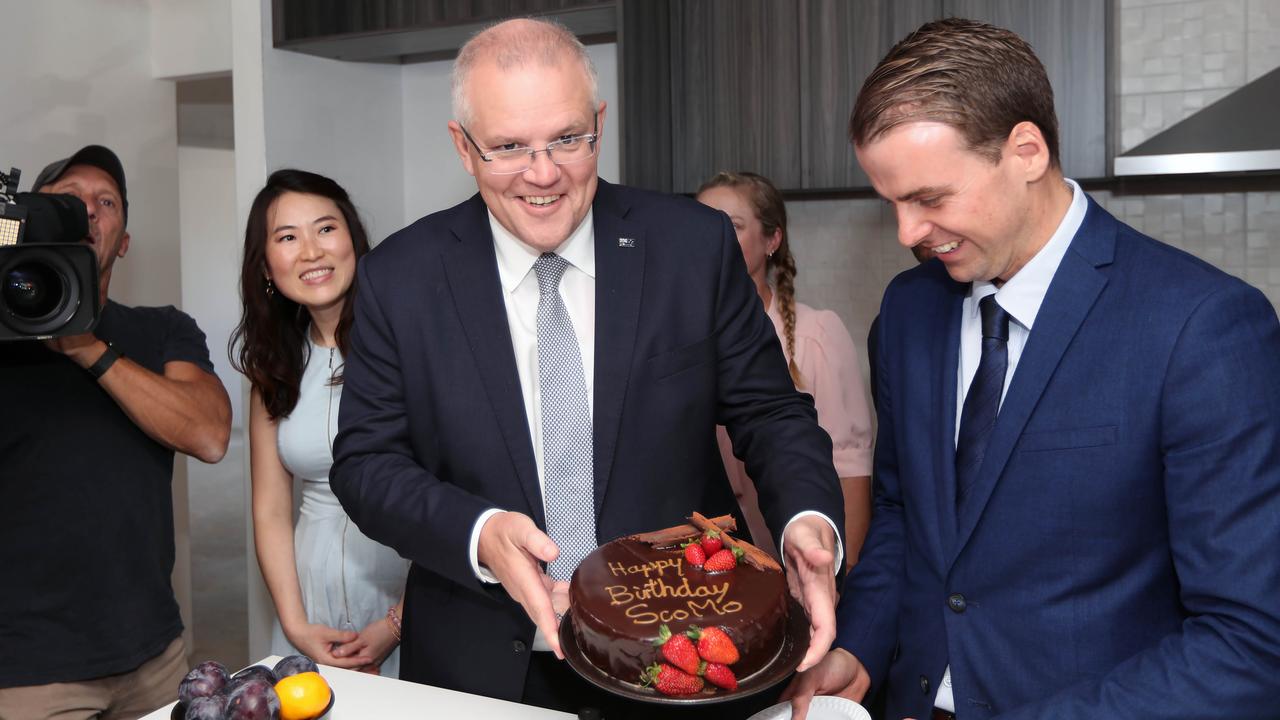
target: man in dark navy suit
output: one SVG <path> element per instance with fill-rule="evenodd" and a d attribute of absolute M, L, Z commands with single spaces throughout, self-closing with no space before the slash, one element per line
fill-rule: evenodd
<path fill-rule="evenodd" d="M 852 111 L 851 140 L 873 186 L 896 210 L 901 244 L 930 249 L 938 257 L 902 274 L 885 291 L 878 330 L 879 435 L 875 458 L 876 500 L 868 539 L 842 594 L 836 648 L 792 685 L 799 707 L 815 692 L 861 698 L 869 686 L 885 687 L 890 718 L 1275 718 L 1280 684 L 1280 463 L 1280 334 L 1274 309 L 1256 288 L 1119 223 L 1060 172 L 1052 89 L 1030 47 L 1013 32 L 954 18 L 925 25 L 899 43 L 869 76 Z"/>
<path fill-rule="evenodd" d="M 781 543 L 789 584 L 810 615 L 813 633 L 804 668 L 820 660 L 834 638 L 835 568 L 841 566 L 842 503 L 828 436 L 818 426 L 810 397 L 794 392 L 773 327 L 761 309 L 727 217 L 687 199 L 613 186 L 596 178 L 599 139 L 606 117 L 586 50 L 569 32 L 552 23 L 518 19 L 486 29 L 463 48 L 455 64 L 453 142 L 480 193 L 465 203 L 422 219 L 389 238 L 361 262 L 332 485 L 360 529 L 414 561 L 406 587 L 402 677 L 439 686 L 571 711 L 594 702 L 592 690 L 562 663 L 557 628 L 567 605 L 567 583 L 580 557 L 612 538 L 680 523 L 689 512 L 728 513 L 737 508 L 717 451 L 715 425 L 724 423 L 758 488 L 768 524 Z"/>

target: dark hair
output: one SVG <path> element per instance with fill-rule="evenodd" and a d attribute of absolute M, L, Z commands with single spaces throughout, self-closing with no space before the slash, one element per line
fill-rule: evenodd
<path fill-rule="evenodd" d="M 794 258 L 789 247 L 785 203 L 781 194 L 768 178 L 758 174 L 744 171 L 736 172 L 721 171 L 707 181 L 698 189 L 696 195 L 714 187 L 724 187 L 743 190 L 766 236 L 780 230 L 781 239 L 777 249 L 766 259 L 766 274 L 772 274 L 776 290 L 776 299 L 784 327 L 783 339 L 789 358 L 789 370 L 796 387 L 802 387 L 802 379 L 795 361 L 795 328 L 796 322 L 794 281 L 797 271 Z"/>
<path fill-rule="evenodd" d="M 349 231 L 357 260 L 370 250 L 367 234 L 346 191 L 330 178 L 298 169 L 282 169 L 273 173 L 253 201 L 246 226 L 240 288 L 243 312 L 228 344 L 228 351 L 233 367 L 248 377 L 252 385 L 260 394 L 271 419 L 287 417 L 297 405 L 301 379 L 311 351 L 306 336 L 311 320 L 307 308 L 270 289 L 266 277 L 266 248 L 269 235 L 268 214 L 274 202 L 288 192 L 319 196 L 332 200 L 341 212 Z M 336 331 L 336 344 L 345 357 L 348 350 L 356 281 L 347 290 Z M 342 382 L 340 373 L 333 380 L 334 384 Z"/>
<path fill-rule="evenodd" d="M 1028 120 L 1039 128 L 1049 149 L 1051 167 L 1059 167 L 1058 124 L 1054 108 L 1053 91 L 1045 70 L 1029 44 L 1015 33 L 984 23 L 958 18 L 952 18 L 926 23 L 895 45 L 867 78 L 858 95 L 850 118 L 850 141 L 859 146 L 872 142 L 898 125 L 915 121 L 936 121 L 953 127 L 962 134 L 971 149 L 993 162 L 999 162 L 1003 145 L 1015 125 Z"/>

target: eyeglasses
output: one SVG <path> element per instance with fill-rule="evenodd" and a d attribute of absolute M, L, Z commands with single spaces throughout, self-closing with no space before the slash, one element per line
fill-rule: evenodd
<path fill-rule="evenodd" d="M 589 159 L 595 155 L 598 136 L 598 113 L 593 124 L 593 133 L 564 137 L 549 143 L 542 149 L 521 146 L 485 151 L 481 148 L 465 127 L 458 123 L 465 136 L 475 148 L 490 174 L 503 175 L 523 173 L 532 167 L 535 155 L 539 152 L 545 152 L 555 165 L 565 165 Z"/>

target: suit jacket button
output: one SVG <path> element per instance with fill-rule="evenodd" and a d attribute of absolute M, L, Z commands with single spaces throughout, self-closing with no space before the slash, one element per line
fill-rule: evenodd
<path fill-rule="evenodd" d="M 964 613 L 968 605 L 965 598 L 962 594 L 956 593 L 949 596 L 948 601 L 948 607 L 953 611 L 957 613 Z"/>
<path fill-rule="evenodd" d="M 518 654 L 522 653 L 526 651 L 527 647 L 526 643 L 520 640 L 514 640 L 512 644 L 512 648 L 514 652 Z"/>
<path fill-rule="evenodd" d="M 929 691 L 929 687 L 930 683 L 927 677 L 922 674 L 919 678 L 919 683 L 922 693 L 927 695 Z"/>

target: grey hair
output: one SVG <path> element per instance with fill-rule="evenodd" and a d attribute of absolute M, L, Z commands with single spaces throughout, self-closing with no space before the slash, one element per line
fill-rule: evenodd
<path fill-rule="evenodd" d="M 492 59 L 503 71 L 533 63 L 549 66 L 557 65 L 566 54 L 580 62 L 587 78 L 593 111 L 599 105 L 597 73 L 584 45 L 571 31 L 558 22 L 537 18 L 519 18 L 498 23 L 481 30 L 462 47 L 453 66 L 451 82 L 453 119 L 466 126 L 471 120 L 471 108 L 466 93 L 466 83 L 475 65 L 485 59 Z"/>

